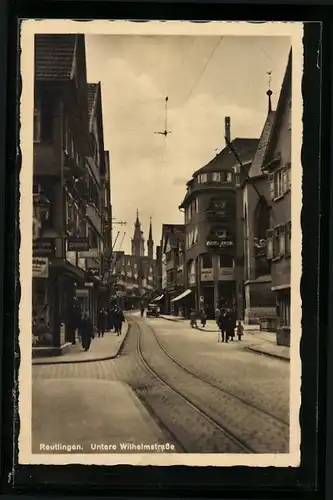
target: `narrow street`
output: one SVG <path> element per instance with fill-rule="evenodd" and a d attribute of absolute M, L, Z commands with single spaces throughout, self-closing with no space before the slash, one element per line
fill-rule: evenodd
<path fill-rule="evenodd" d="M 32 433 L 33 453 L 40 453 L 42 444 L 52 445 L 58 443 L 69 446 L 78 445 L 77 452 L 94 453 L 98 444 L 98 452 L 135 452 L 144 450 L 123 448 L 125 444 L 165 446 L 165 452 L 210 453 L 288 453 L 289 429 L 289 364 L 283 361 L 256 354 L 245 349 L 251 342 L 250 333 L 242 342 L 218 343 L 216 332 L 192 330 L 187 322 L 172 322 L 161 318 L 145 319 L 135 314 L 128 317 L 130 327 L 121 352 L 116 359 L 76 363 L 34 365 L 33 370 L 33 428 Z M 92 351 L 95 343 L 103 343 L 104 339 L 93 340 Z"/>

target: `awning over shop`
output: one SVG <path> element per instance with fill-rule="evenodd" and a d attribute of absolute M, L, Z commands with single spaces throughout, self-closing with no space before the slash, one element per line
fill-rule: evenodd
<path fill-rule="evenodd" d="M 171 300 L 171 302 L 175 302 L 180 300 L 187 296 L 191 293 L 192 293 L 192 290 L 191 289 L 187 289 L 187 290 L 183 292 L 183 293 Z"/>
<path fill-rule="evenodd" d="M 164 296 L 164 294 L 161 295 L 154 299 L 153 300 L 152 302 L 156 302 L 161 300 Z"/>

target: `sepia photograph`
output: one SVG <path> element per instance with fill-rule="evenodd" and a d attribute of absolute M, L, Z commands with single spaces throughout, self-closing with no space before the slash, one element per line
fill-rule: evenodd
<path fill-rule="evenodd" d="M 19 315 L 21 361 L 19 377 L 20 402 L 19 463 L 23 464 L 176 465 L 208 465 L 298 466 L 300 461 L 301 307 L 301 186 L 303 23 L 205 22 L 161 22 L 33 20 L 21 24 L 21 63 L 22 91 L 20 112 L 22 164 L 20 183 L 20 277 L 22 294 Z"/>

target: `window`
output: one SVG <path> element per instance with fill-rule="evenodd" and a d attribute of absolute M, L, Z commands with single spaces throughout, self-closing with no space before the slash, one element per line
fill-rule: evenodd
<path fill-rule="evenodd" d="M 277 198 L 283 195 L 284 194 L 283 187 L 283 172 L 281 169 L 274 174 L 274 197 Z"/>
<path fill-rule="evenodd" d="M 276 227 L 275 227 L 274 231 L 273 242 L 273 257 L 276 258 L 284 256 L 285 252 L 285 227 L 284 225 L 280 225 Z"/>
<path fill-rule="evenodd" d="M 229 268 L 233 267 L 233 258 L 232 256 L 224 255 L 220 255 L 219 258 L 219 267 L 222 268 Z"/>
<path fill-rule="evenodd" d="M 226 174 L 225 181 L 229 183 L 230 182 L 232 182 L 232 174 L 231 172 L 227 172 Z"/>
<path fill-rule="evenodd" d="M 221 180 L 221 176 L 220 172 L 213 172 L 212 175 L 212 181 L 215 182 L 220 182 Z"/>
<path fill-rule="evenodd" d="M 286 257 L 290 257 L 291 255 L 291 221 L 290 221 L 286 224 L 285 233 L 285 255 Z"/>
<path fill-rule="evenodd" d="M 34 112 L 34 121 L 33 138 L 34 142 L 40 142 L 41 136 L 40 138 L 41 133 L 40 126 L 40 108 L 36 106 L 35 105 Z"/>
<path fill-rule="evenodd" d="M 207 181 L 207 174 L 200 174 L 198 177 L 198 183 L 206 183 Z"/>
<path fill-rule="evenodd" d="M 267 241 L 266 252 L 267 259 L 270 260 L 273 258 L 273 240 L 274 230 L 272 229 L 268 229 L 266 233 L 267 236 L 266 237 Z"/>
<path fill-rule="evenodd" d="M 195 200 L 195 213 L 198 214 L 199 212 L 199 200 L 197 197 Z"/>
<path fill-rule="evenodd" d="M 208 254 L 205 254 L 201 256 L 201 265 L 202 269 L 211 269 L 212 267 L 212 256 Z"/>
<path fill-rule="evenodd" d="M 284 167 L 273 173 L 268 175 L 270 190 L 270 198 L 273 200 L 277 198 L 281 197 L 288 192 L 291 188 L 291 163 L 287 163 Z"/>

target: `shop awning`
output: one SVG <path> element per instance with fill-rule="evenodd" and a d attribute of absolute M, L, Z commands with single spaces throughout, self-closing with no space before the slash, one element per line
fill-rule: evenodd
<path fill-rule="evenodd" d="M 154 299 L 153 300 L 152 302 L 156 302 L 161 300 L 164 296 L 164 294 L 161 295 Z"/>
<path fill-rule="evenodd" d="M 180 300 L 187 296 L 191 293 L 192 293 L 192 290 L 191 289 L 187 289 L 187 290 L 183 292 L 183 293 L 171 300 L 171 302 L 175 302 Z"/>

